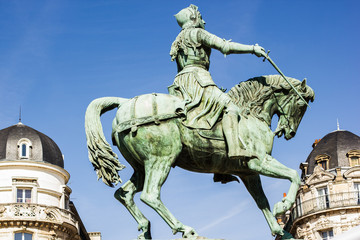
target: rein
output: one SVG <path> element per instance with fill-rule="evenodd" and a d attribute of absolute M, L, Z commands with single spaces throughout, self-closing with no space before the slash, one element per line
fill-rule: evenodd
<path fill-rule="evenodd" d="M 291 100 L 295 97 L 292 94 L 290 97 L 286 98 L 284 102 L 281 104 L 279 103 L 275 94 L 273 95 L 275 95 L 276 103 L 280 111 L 286 120 L 287 122 L 287 127 L 288 127 L 292 130 L 293 130 L 289 123 L 290 123 L 290 121 L 287 115 L 288 114 L 285 114 L 284 108 L 290 101 Z M 280 123 L 281 122 L 277 123 L 280 124 Z"/>

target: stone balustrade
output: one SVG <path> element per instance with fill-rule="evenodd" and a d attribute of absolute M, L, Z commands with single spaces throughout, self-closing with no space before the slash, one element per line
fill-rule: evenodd
<path fill-rule="evenodd" d="M 72 228 L 78 228 L 78 223 L 73 213 L 67 210 L 52 206 L 48 206 L 31 203 L 10 203 L 6 204 L 0 204 L 0 225 L 17 224 L 16 222 L 21 222 L 22 225 L 27 222 L 32 224 L 30 225 L 41 225 L 48 224 L 60 226 L 66 225 L 67 226 L 72 226 Z"/>
<path fill-rule="evenodd" d="M 304 201 L 299 204 L 296 204 L 292 211 L 291 217 L 293 221 L 298 218 L 309 214 L 329 209 L 341 208 L 353 206 L 360 206 L 360 191 L 355 191 L 353 192 L 345 192 L 334 194 L 330 194 L 324 195 Z"/>

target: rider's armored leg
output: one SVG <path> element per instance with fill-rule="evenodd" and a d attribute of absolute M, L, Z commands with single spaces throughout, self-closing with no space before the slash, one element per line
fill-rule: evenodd
<path fill-rule="evenodd" d="M 242 142 L 240 140 L 239 130 L 238 126 L 240 118 L 239 111 L 238 107 L 232 103 L 230 103 L 227 107 L 224 113 L 223 120 L 222 119 L 223 130 L 228 148 L 228 157 L 231 159 L 238 159 L 241 157 L 252 157 L 253 155 L 244 148 L 246 148 Z"/>

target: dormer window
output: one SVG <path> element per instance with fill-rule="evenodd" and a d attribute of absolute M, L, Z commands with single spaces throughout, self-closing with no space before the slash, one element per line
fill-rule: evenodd
<path fill-rule="evenodd" d="M 315 157 L 315 162 L 316 160 L 317 165 L 321 166 L 324 170 L 328 170 L 329 168 L 329 164 L 330 156 L 329 156 L 325 154 L 321 154 Z"/>
<path fill-rule="evenodd" d="M 353 150 L 349 151 L 346 155 L 348 157 L 349 163 L 349 164 L 351 167 L 360 166 L 360 150 Z"/>
<path fill-rule="evenodd" d="M 30 152 L 32 148 L 31 141 L 29 139 L 23 138 L 24 139 L 20 139 L 18 143 L 18 150 L 19 154 L 18 154 L 20 159 L 26 159 L 30 158 Z"/>
<path fill-rule="evenodd" d="M 23 157 L 27 158 L 28 156 L 28 145 L 25 143 L 24 142 L 21 146 L 21 157 Z"/>

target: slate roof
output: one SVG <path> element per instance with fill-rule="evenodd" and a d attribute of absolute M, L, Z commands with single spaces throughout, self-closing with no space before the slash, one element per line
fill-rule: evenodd
<path fill-rule="evenodd" d="M 315 159 L 318 155 L 323 154 L 330 156 L 329 165 L 329 169 L 340 167 L 350 167 L 348 159 L 346 155 L 350 150 L 360 150 L 360 137 L 348 131 L 342 130 L 338 130 L 328 134 L 321 139 L 313 149 L 306 161 L 309 165 L 308 166 L 308 174 L 312 174 L 316 163 Z"/>
<path fill-rule="evenodd" d="M 4 129 L 0 130 L 0 161 L 5 160 L 20 160 L 18 154 L 18 143 L 20 139 L 25 138 L 30 140 L 32 145 L 31 154 L 28 160 L 40 162 L 44 162 L 56 165 L 60 167 L 64 168 L 64 163 L 62 154 L 59 148 L 55 142 L 51 138 L 44 134 L 36 130 L 21 123 L 17 124 Z"/>

